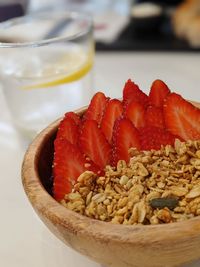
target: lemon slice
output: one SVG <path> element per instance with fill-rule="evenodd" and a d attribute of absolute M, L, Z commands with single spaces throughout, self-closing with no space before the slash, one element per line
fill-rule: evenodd
<path fill-rule="evenodd" d="M 51 81 L 43 82 L 36 84 L 25 86 L 22 87 L 22 89 L 29 90 L 27 89 L 32 89 L 47 88 L 56 86 L 61 85 L 66 83 L 70 83 L 81 79 L 83 77 L 90 71 L 93 66 L 93 53 L 90 53 L 85 62 L 83 63 L 78 67 L 65 75 L 64 75 L 61 77 Z"/>

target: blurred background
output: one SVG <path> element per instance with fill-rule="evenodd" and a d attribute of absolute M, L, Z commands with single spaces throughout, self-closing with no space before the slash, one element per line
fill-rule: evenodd
<path fill-rule="evenodd" d="M 187 0 L 183 1 L 179 0 L 156 0 L 152 1 L 138 0 L 70 0 L 0 0 L 0 21 L 2 21 L 25 14 L 35 12 L 40 12 L 46 10 L 52 11 L 56 8 L 60 8 L 68 10 L 77 10 L 87 12 L 93 16 L 95 25 L 95 38 L 97 51 L 160 51 L 199 51 L 200 45 L 200 0 Z"/>

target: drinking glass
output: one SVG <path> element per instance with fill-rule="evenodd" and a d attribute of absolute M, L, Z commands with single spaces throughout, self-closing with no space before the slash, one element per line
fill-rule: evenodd
<path fill-rule="evenodd" d="M 14 122 L 18 129 L 24 133 L 32 139 L 38 132 L 54 120 L 62 115 L 66 112 L 80 107 L 88 103 L 93 93 L 92 74 L 94 55 L 93 29 L 91 17 L 86 14 L 82 14 L 74 12 L 64 12 L 59 11 L 51 13 L 33 14 L 18 18 L 9 20 L 0 24 L 0 58 L 0 82 L 2 83 L 4 94 Z"/>

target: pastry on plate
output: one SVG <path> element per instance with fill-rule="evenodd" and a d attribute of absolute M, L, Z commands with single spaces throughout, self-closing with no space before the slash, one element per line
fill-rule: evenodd
<path fill-rule="evenodd" d="M 180 38 L 187 40 L 192 47 L 200 47 L 200 0 L 186 0 L 179 6 L 178 6 L 173 15 L 172 22 L 174 31 L 177 37 Z"/>

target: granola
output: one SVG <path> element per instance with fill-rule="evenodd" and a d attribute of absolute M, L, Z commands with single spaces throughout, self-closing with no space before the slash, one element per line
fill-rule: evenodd
<path fill-rule="evenodd" d="M 145 224 L 143 225 L 168 223 L 186 220 L 194 217 L 200 215 L 200 141 L 192 141 L 182 142 L 177 139 L 174 146 L 168 145 L 159 150 L 143 151 L 138 151 L 133 148 L 129 150 L 131 157 L 129 164 L 122 160 L 118 162 L 117 167 L 106 166 L 105 171 L 105 175 L 99 177 L 92 172 L 87 171 L 80 175 L 75 184 L 71 193 L 67 194 L 61 202 L 67 208 L 86 216 L 103 221 L 126 225 Z M 157 198 L 159 202 L 159 206 L 155 206 L 151 204 L 156 202 Z M 162 203 L 162 199 L 167 202 L 166 206 Z"/>

